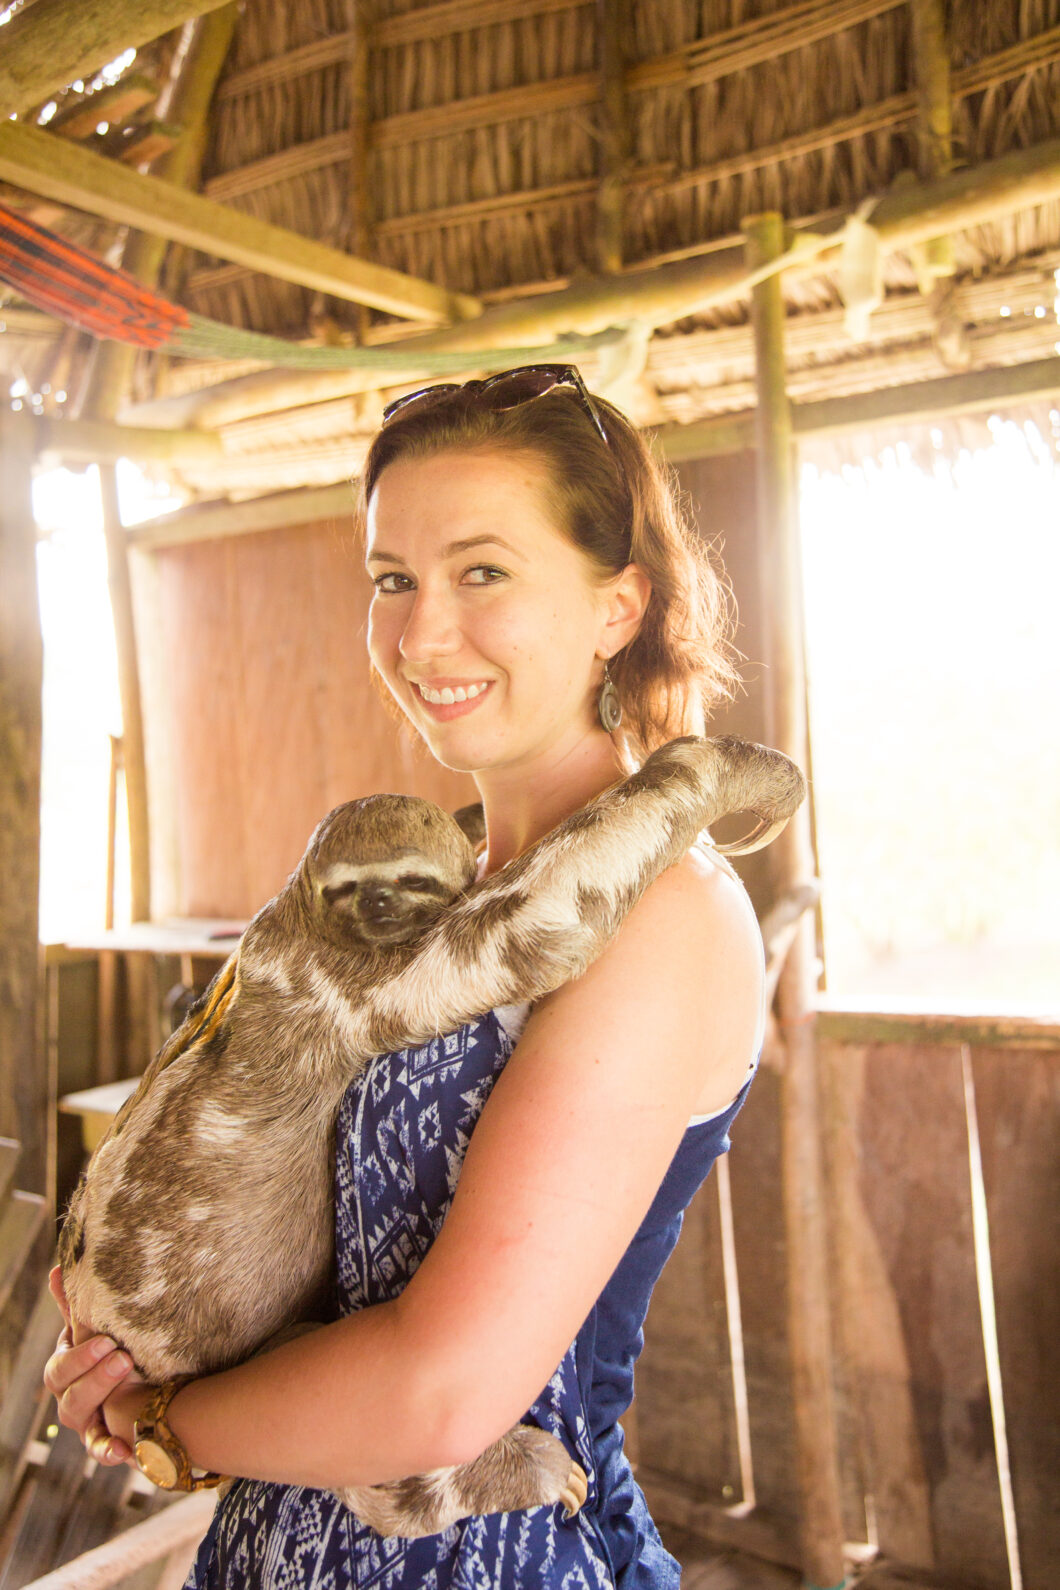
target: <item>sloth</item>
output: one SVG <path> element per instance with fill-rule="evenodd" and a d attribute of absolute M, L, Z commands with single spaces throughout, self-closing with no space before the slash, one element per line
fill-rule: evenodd
<path fill-rule="evenodd" d="M 346 803 L 322 820 L 287 885 L 251 921 L 235 953 L 153 1062 L 94 1154 L 70 1205 L 58 1244 L 63 1283 L 80 1339 L 91 1332 L 108 1333 L 129 1352 L 140 1375 L 156 1383 L 234 1366 L 320 1313 L 331 1279 L 333 1128 L 343 1093 L 376 1055 L 426 1043 L 492 1008 L 543 997 L 586 970 L 651 881 L 686 852 L 703 829 L 726 813 L 752 811 L 759 826 L 739 850 L 762 847 L 784 824 L 805 795 L 802 774 L 780 753 L 730 738 L 673 740 L 496 874 L 476 884 L 474 847 L 456 820 L 427 801 L 384 794 Z M 399 1482 L 338 1492 L 359 1519 L 386 1535 L 434 1534 L 460 1517 L 562 1502 L 573 1513 L 586 1497 L 586 1477 L 554 1435 L 520 1424 L 472 1463 Z"/>

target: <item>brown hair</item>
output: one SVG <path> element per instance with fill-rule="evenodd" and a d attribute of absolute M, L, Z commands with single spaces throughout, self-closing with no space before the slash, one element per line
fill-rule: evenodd
<path fill-rule="evenodd" d="M 607 446 L 572 388 L 561 386 L 512 408 L 497 410 L 477 400 L 474 386 L 454 388 L 397 413 L 376 436 L 367 454 L 360 482 L 358 515 L 363 529 L 369 501 L 383 470 L 398 459 L 426 457 L 450 450 L 493 450 L 534 455 L 546 465 L 546 498 L 561 530 L 584 552 L 602 580 L 617 576 L 631 561 L 642 567 L 653 589 L 638 633 L 609 663 L 624 712 L 622 731 L 632 751 L 641 756 L 676 735 L 698 731 L 717 703 L 732 696 L 737 679 L 729 643 L 732 617 L 731 593 L 710 551 L 684 513 L 676 486 L 636 429 L 611 403 L 592 398 L 608 436 Z"/>

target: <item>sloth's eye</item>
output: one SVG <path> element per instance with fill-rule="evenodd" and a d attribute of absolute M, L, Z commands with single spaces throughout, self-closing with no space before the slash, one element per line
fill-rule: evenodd
<path fill-rule="evenodd" d="M 419 892 L 423 893 L 436 892 L 437 888 L 436 881 L 429 877 L 417 875 L 406 875 L 401 878 L 401 887 L 410 892 Z"/>

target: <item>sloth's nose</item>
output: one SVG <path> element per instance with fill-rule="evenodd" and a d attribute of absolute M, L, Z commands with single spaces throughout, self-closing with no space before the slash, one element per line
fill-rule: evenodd
<path fill-rule="evenodd" d="M 395 889 L 385 884 L 380 883 L 361 886 L 361 903 L 363 912 L 370 918 L 389 914 L 395 897 Z"/>

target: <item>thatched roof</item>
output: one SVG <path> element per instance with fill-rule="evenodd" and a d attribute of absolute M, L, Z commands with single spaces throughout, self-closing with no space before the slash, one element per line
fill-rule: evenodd
<path fill-rule="evenodd" d="M 917 88 L 926 79 L 908 5 L 898 0 L 636 0 L 598 6 L 583 0 L 297 0 L 245 0 L 213 99 L 200 190 L 227 206 L 490 304 L 563 288 L 608 264 L 629 270 L 712 253 L 738 241 L 742 218 L 774 208 L 795 224 L 849 213 L 898 182 L 933 173 Z M 1047 357 L 1057 342 L 1053 274 L 1060 265 L 1060 201 L 1053 199 L 954 236 L 955 275 L 924 296 L 909 254 L 892 252 L 885 261 L 886 299 L 856 342 L 846 327 L 834 267 L 784 276 L 790 393 L 802 402 Z M 952 0 L 946 25 L 953 139 L 946 159 L 971 166 L 1060 134 L 1060 7 L 1055 0 Z M 351 469 L 390 388 L 240 420 L 227 426 L 224 464 L 181 468 L 194 494 L 209 496 L 336 480 Z M 653 331 L 643 372 L 621 391 L 643 424 L 684 423 L 747 410 L 753 403 L 753 362 L 746 297 L 737 297 Z M 297 340 L 376 341 L 403 334 L 394 317 L 174 245 L 162 279 L 171 296 L 203 316 Z M 5 371 L 21 367 L 33 392 L 84 378 L 84 338 L 17 315 L 0 343 Z M 203 389 L 241 373 L 232 364 L 140 358 L 133 395 L 145 400 Z M 103 251 L 114 244 L 114 227 L 46 206 L 59 228 Z M 129 71 L 165 79 L 180 32 L 141 51 Z M 610 51 L 623 59 L 608 88 L 600 70 Z M 57 95 L 61 118 L 83 95 Z M 581 362 L 591 382 L 601 371 L 590 355 Z"/>

